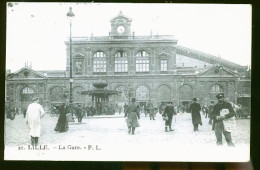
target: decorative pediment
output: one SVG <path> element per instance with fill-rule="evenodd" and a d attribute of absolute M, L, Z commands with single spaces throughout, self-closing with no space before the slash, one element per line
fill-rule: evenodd
<path fill-rule="evenodd" d="M 121 12 L 123 11 L 120 11 L 118 15 L 114 17 L 110 20 L 112 22 L 116 20 L 116 19 L 120 19 L 118 20 L 123 19 L 124 19 L 129 22 L 133 21 L 132 20 L 132 19 L 126 16 Z"/>
<path fill-rule="evenodd" d="M 219 66 L 213 66 L 204 71 L 198 74 L 197 76 L 202 77 L 238 77 L 238 75 L 236 73 L 226 69 L 225 67 Z"/>
<path fill-rule="evenodd" d="M 13 73 L 9 74 L 8 74 L 6 79 L 40 79 L 38 78 L 42 79 L 46 78 L 45 76 L 27 67 L 25 67 Z"/>

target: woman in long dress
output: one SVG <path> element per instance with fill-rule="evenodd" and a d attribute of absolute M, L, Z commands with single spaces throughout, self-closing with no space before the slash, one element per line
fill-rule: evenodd
<path fill-rule="evenodd" d="M 58 121 L 54 130 L 60 132 L 64 132 L 68 130 L 68 122 L 66 116 L 66 109 L 67 111 L 65 104 L 62 104 L 59 108 L 60 115 L 59 116 Z"/>

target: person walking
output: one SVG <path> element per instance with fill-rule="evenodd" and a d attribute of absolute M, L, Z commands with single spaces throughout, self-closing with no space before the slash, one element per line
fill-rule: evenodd
<path fill-rule="evenodd" d="M 201 107 L 199 103 L 197 103 L 197 99 L 195 98 L 193 98 L 193 102 L 190 106 L 191 113 L 193 126 L 194 126 L 194 131 L 198 131 L 198 126 L 199 124 L 202 125 L 201 117 L 200 113 L 201 109 Z"/>
<path fill-rule="evenodd" d="M 34 97 L 33 99 L 33 103 L 29 104 L 28 109 L 27 107 L 26 118 L 26 122 L 28 125 L 30 130 L 31 142 L 32 145 L 35 146 L 38 144 L 38 140 L 40 136 L 41 128 L 41 123 L 40 119 L 44 116 L 45 112 L 43 108 L 39 103 L 39 99 L 38 97 Z"/>
<path fill-rule="evenodd" d="M 211 101 L 211 103 L 208 110 L 209 112 L 209 118 L 210 118 L 208 123 L 211 125 L 212 125 L 212 120 L 213 122 L 212 115 L 213 110 L 214 106 L 214 101 Z"/>
<path fill-rule="evenodd" d="M 169 103 L 167 103 L 167 105 L 164 110 L 164 113 L 162 115 L 165 121 L 165 132 L 168 132 L 168 128 L 169 126 L 169 131 L 174 131 L 171 127 L 172 123 L 172 119 L 175 112 L 174 110 L 173 103 L 171 102 Z"/>
<path fill-rule="evenodd" d="M 147 111 L 149 114 L 150 120 L 155 120 L 154 115 L 154 107 L 151 101 L 150 100 L 147 107 Z"/>
<path fill-rule="evenodd" d="M 233 131 L 225 126 L 223 122 L 224 121 L 230 119 L 228 120 L 234 119 L 235 115 L 234 111 L 230 103 L 225 101 L 224 100 L 224 94 L 223 93 L 216 95 L 216 97 L 218 99 L 218 103 L 215 105 L 211 114 L 212 114 L 213 123 L 212 130 L 214 130 L 217 141 L 216 142 L 217 145 L 223 145 L 222 140 L 222 135 L 223 133 L 227 142 L 228 146 L 235 146 L 232 141 L 231 132 Z"/>
<path fill-rule="evenodd" d="M 135 98 L 132 98 L 132 103 L 127 107 L 125 117 L 127 117 L 126 121 L 127 123 L 128 129 L 128 133 L 134 135 L 135 131 L 135 128 L 140 126 L 138 120 L 138 114 L 139 116 L 137 105 L 135 103 Z"/>
<path fill-rule="evenodd" d="M 75 108 L 75 114 L 77 118 L 79 123 L 83 122 L 82 121 L 83 115 L 84 117 L 84 113 L 83 109 L 79 103 Z"/>
<path fill-rule="evenodd" d="M 66 107 L 64 102 L 60 107 L 59 105 L 59 110 L 60 114 L 58 120 L 58 121 L 54 130 L 55 131 L 60 132 L 64 132 L 68 130 L 68 123 L 66 115 Z"/>

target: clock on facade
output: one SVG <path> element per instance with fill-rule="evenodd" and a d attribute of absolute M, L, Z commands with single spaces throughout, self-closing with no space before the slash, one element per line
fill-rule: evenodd
<path fill-rule="evenodd" d="M 118 26 L 117 29 L 118 34 L 119 33 L 123 33 L 125 30 L 124 26 Z"/>

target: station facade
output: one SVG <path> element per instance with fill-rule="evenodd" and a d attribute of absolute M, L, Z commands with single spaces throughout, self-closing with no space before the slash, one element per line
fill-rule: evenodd
<path fill-rule="evenodd" d="M 250 106 L 251 89 L 250 71 L 246 66 L 242 66 L 218 57 L 185 47 L 179 46 L 177 40 L 171 35 L 157 35 L 137 36 L 131 30 L 131 26 L 132 20 L 121 12 L 110 20 L 111 26 L 111 30 L 107 36 L 72 37 L 72 52 L 73 94 L 73 102 L 87 105 L 91 105 L 91 96 L 84 95 L 80 92 L 93 89 L 92 83 L 99 81 L 104 81 L 108 84 L 107 89 L 120 91 L 119 95 L 116 95 L 109 98 L 109 102 L 123 105 L 129 102 L 132 97 L 136 98 L 137 102 L 144 106 L 150 100 L 156 107 L 162 103 L 173 102 L 180 106 L 188 106 L 195 96 L 202 105 L 208 104 L 212 101 L 216 101 L 216 94 L 222 93 L 234 103 L 239 103 L 243 105 Z M 68 101 L 69 91 L 70 55 L 70 41 L 66 41 L 67 51 L 67 61 L 66 70 L 50 70 L 36 71 L 27 66 L 13 73 L 6 73 L 6 103 L 14 104 L 18 108 L 23 110 L 30 103 L 33 96 L 39 96 L 44 107 L 48 109 L 54 104 Z"/>

